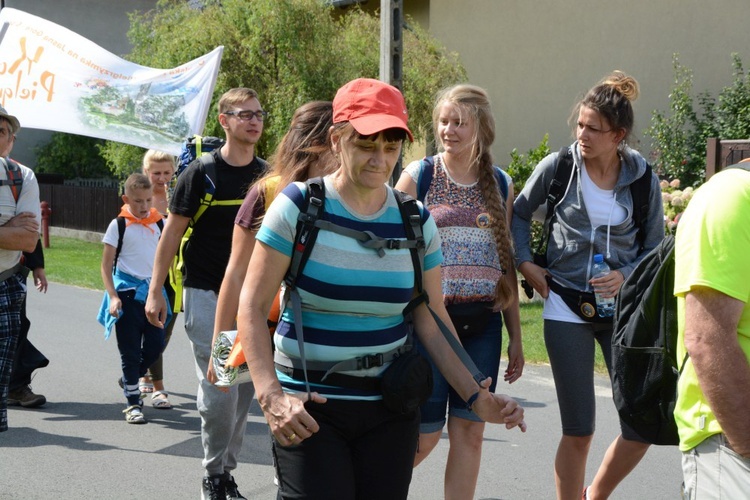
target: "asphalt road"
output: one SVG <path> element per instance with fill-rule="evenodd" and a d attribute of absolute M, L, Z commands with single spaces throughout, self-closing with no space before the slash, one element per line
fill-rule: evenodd
<path fill-rule="evenodd" d="M 34 391 L 46 395 L 48 402 L 42 409 L 9 408 L 10 431 L 0 434 L 0 499 L 124 499 L 139 498 L 168 499 L 200 498 L 201 461 L 200 422 L 195 406 L 196 380 L 190 347 L 180 318 L 165 356 L 165 381 L 174 409 L 154 410 L 147 399 L 144 412 L 149 424 L 138 426 L 124 423 L 122 393 L 115 383 L 119 373 L 119 358 L 114 337 L 105 342 L 102 328 L 95 320 L 102 292 L 51 283 L 46 296 L 32 290 L 28 299 L 32 341 L 51 361 L 50 366 L 37 372 L 32 384 Z M 523 377 L 511 386 L 503 385 L 498 389 L 514 396 L 524 404 L 529 431 L 525 434 L 490 425 L 486 433 L 476 499 L 554 499 L 553 459 L 560 433 L 557 403 L 548 366 L 527 366 Z M 679 451 L 673 447 L 653 447 L 638 468 L 622 483 L 612 499 L 679 498 L 681 479 Z M 267 426 L 255 401 L 251 408 L 241 461 L 234 475 L 242 493 L 250 499 L 275 499 Z M 610 441 L 619 433 L 607 378 L 597 378 L 597 435 L 591 448 L 586 479 L 590 482 Z M 446 434 L 434 453 L 415 471 L 409 499 L 442 499 L 443 472 L 448 446 Z"/>

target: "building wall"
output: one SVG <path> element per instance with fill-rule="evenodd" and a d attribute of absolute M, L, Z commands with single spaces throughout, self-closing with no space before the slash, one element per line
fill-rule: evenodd
<path fill-rule="evenodd" d="M 644 135 L 654 110 L 667 110 L 669 93 L 673 82 L 672 55 L 679 52 L 681 64 L 693 70 L 695 93 L 708 89 L 713 95 L 732 82 L 731 54 L 736 51 L 750 66 L 750 32 L 743 22 L 748 0 L 717 0 L 710 2 L 695 0 L 634 0 L 616 3 L 587 0 L 564 2 L 557 0 L 404 0 L 404 14 L 424 26 L 451 51 L 458 52 L 472 82 L 488 89 L 492 99 L 497 125 L 497 139 L 493 151 L 498 163 L 507 164 L 513 147 L 523 152 L 537 145 L 545 133 L 549 133 L 551 149 L 556 149 L 572 141 L 568 120 L 573 104 L 592 86 L 611 70 L 620 69 L 636 77 L 641 85 L 641 98 L 635 102 L 637 146 L 647 153 L 650 149 L 649 138 Z M 82 35 L 118 55 L 128 54 L 130 47 L 126 34 L 129 25 L 127 12 L 152 8 L 157 0 L 4 0 L 5 5 L 54 21 Z M 26 129 L 20 133 L 13 155 L 23 162 L 34 165 L 33 147 L 47 141 L 49 132 Z M 380 0 L 369 0 L 362 5 L 365 10 L 376 12 L 380 6 Z"/>
<path fill-rule="evenodd" d="M 128 12 L 148 10 L 156 5 L 156 0 L 126 0 L 122 1 L 108 0 L 4 0 L 4 6 L 17 9 L 59 24 L 83 36 L 116 55 L 123 56 L 132 51 L 126 35 L 129 25 Z M 24 128 L 22 123 L 22 128 L 13 149 L 12 155 L 19 161 L 33 168 L 36 162 L 33 149 L 47 142 L 52 132 L 48 131 Z M 7 110 L 13 114 L 12 109 Z"/>
<path fill-rule="evenodd" d="M 731 53 L 738 52 L 746 66 L 750 66 L 750 30 L 746 26 L 747 0 L 717 0 L 710 2 L 698 0 L 632 0 L 628 2 L 603 2 L 599 0 L 473 0 L 466 2 L 451 0 L 430 0 L 428 6 L 429 29 L 449 50 L 458 52 L 472 82 L 489 90 L 497 123 L 497 138 L 494 149 L 496 161 L 506 165 L 510 160 L 509 153 L 514 147 L 523 152 L 538 145 L 545 133 L 550 133 L 550 147 L 554 150 L 573 141 L 567 120 L 574 105 L 586 91 L 612 70 L 620 69 L 634 76 L 641 85 L 641 96 L 634 104 L 636 116 L 636 135 L 643 151 L 650 151 L 650 140 L 645 134 L 654 110 L 668 111 L 668 98 L 674 79 L 672 56 L 677 53 L 682 64 L 694 71 L 694 94 L 708 89 L 714 96 L 733 81 Z"/>

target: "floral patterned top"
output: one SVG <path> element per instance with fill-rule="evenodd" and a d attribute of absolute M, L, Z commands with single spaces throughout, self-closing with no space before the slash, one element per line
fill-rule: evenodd
<path fill-rule="evenodd" d="M 444 166 L 441 155 L 434 156 L 435 164 L 433 178 L 423 202 L 430 212 L 437 224 L 442 242 L 442 251 L 444 258 L 441 270 L 443 295 L 446 305 L 461 303 L 482 302 L 494 302 L 496 285 L 502 274 L 494 234 L 489 225 L 490 216 L 483 199 L 478 183 L 467 185 L 460 184 L 451 179 Z M 421 161 L 415 161 L 408 165 L 405 170 L 417 184 L 424 165 Z"/>

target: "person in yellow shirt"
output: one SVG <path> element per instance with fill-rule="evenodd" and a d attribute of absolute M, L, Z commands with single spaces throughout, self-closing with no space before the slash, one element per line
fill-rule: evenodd
<path fill-rule="evenodd" d="M 692 499 L 721 498 L 746 498 L 750 475 L 750 264 L 747 258 L 750 252 L 750 172 L 737 168 L 731 168 L 716 174 L 696 192 L 680 220 L 675 240 L 675 294 L 678 299 L 678 360 L 686 359 L 678 384 L 678 396 L 675 411 L 682 453 L 684 498 Z"/>

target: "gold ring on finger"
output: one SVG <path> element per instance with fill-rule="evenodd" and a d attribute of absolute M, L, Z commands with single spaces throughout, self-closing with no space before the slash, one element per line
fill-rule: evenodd
<path fill-rule="evenodd" d="M 293 432 L 292 434 L 288 436 L 288 440 L 291 441 L 295 440 L 296 436 L 297 437 L 296 433 Z"/>

